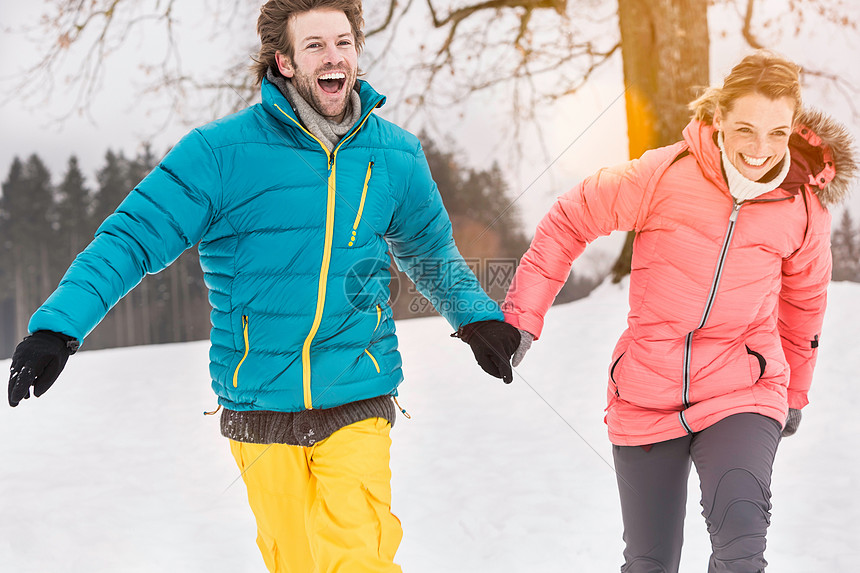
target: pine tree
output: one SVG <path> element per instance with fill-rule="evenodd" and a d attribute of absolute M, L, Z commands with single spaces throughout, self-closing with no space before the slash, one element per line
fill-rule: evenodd
<path fill-rule="evenodd" d="M 90 193 L 85 184 L 85 179 L 76 157 L 72 155 L 68 161 L 67 170 L 58 188 L 58 201 L 57 210 L 59 229 L 64 252 L 61 258 L 67 267 L 78 253 L 83 249 L 92 237 L 94 230 L 90 215 L 92 200 Z"/>
<path fill-rule="evenodd" d="M 98 225 L 113 213 L 132 188 L 137 181 L 131 182 L 129 177 L 130 173 L 129 162 L 124 156 L 122 152 L 116 153 L 109 149 L 105 155 L 105 165 L 95 174 L 98 187 L 93 199 L 93 218 Z"/>
<path fill-rule="evenodd" d="M 520 258 L 528 246 L 528 241 L 522 231 L 517 208 L 512 198 L 500 167 L 495 163 L 487 170 L 471 169 L 461 165 L 456 158 L 458 154 L 456 150 L 442 151 L 424 132 L 420 136 L 430 170 L 453 224 L 455 237 L 463 255 L 468 257 L 479 256 Z"/>
<path fill-rule="evenodd" d="M 25 201 L 28 207 L 27 214 L 32 225 L 29 237 L 35 252 L 33 258 L 30 262 L 31 284 L 34 288 L 32 292 L 35 296 L 30 305 L 32 311 L 51 294 L 59 279 L 52 273 L 53 266 L 50 262 L 58 244 L 56 220 L 56 196 L 49 171 L 44 162 L 34 153 L 29 157 L 26 165 L 28 178 L 28 189 Z"/>
<path fill-rule="evenodd" d="M 498 301 L 504 298 L 518 260 L 528 247 L 528 240 L 522 231 L 517 208 L 512 198 L 500 167 L 495 163 L 487 170 L 467 168 L 456 159 L 462 155 L 448 143 L 449 149 L 444 150 L 423 132 L 419 136 L 432 175 L 452 223 L 454 238 L 459 250 L 489 295 Z M 392 305 L 396 318 L 432 314 L 433 310 L 429 303 L 420 296 L 407 278 L 392 267 Z M 404 291 L 398 296 L 397 290 Z"/>
<path fill-rule="evenodd" d="M 18 262 L 19 257 L 15 245 L 20 242 L 20 222 L 15 221 L 15 216 L 18 198 L 24 191 L 24 163 L 16 156 L 13 161 L 6 179 L 2 184 L 2 195 L 0 195 L 0 294 L 0 307 L 3 311 L 0 315 L 0 358 L 10 356 L 24 329 L 20 324 L 22 320 L 18 315 L 21 304 L 16 286 L 23 283 L 23 274 L 19 271 Z"/>
<path fill-rule="evenodd" d="M 6 181 L 3 186 L 4 250 L 11 276 L 11 290 L 14 300 L 14 339 L 21 339 L 26 333 L 26 320 L 35 307 L 50 294 L 53 279 L 50 262 L 50 250 L 56 244 L 55 230 L 52 226 L 52 215 L 54 211 L 54 196 L 50 173 L 40 158 L 33 153 L 24 164 L 16 156 Z"/>
<path fill-rule="evenodd" d="M 860 228 L 856 228 L 849 211 L 845 208 L 838 227 L 833 231 L 831 248 L 833 260 L 833 267 L 832 280 L 837 281 L 847 281 L 860 282 Z"/>
<path fill-rule="evenodd" d="M 13 283 L 11 276 L 13 246 L 17 239 L 16 234 L 18 227 L 13 221 L 17 198 L 22 193 L 24 174 L 24 166 L 20 159 L 16 156 L 13 161 L 6 179 L 2 184 L 2 192 L 0 196 L 0 239 L 0 264 L 0 287 L 5 292 L 11 291 Z"/>

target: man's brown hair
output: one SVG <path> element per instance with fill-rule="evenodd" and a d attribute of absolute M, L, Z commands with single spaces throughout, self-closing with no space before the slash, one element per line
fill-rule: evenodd
<path fill-rule="evenodd" d="M 262 7 L 257 23 L 257 31 L 262 43 L 258 52 L 253 58 L 254 62 L 250 67 L 258 84 L 265 78 L 268 69 L 272 68 L 274 73 L 279 73 L 275 53 L 280 53 L 293 60 L 295 53 L 295 46 L 288 27 L 290 19 L 299 14 L 317 9 L 327 9 L 341 11 L 346 15 L 352 29 L 357 52 L 360 53 L 364 43 L 363 20 L 361 0 L 268 0 Z"/>

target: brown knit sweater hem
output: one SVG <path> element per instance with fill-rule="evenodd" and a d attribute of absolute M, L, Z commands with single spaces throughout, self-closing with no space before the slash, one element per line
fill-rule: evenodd
<path fill-rule="evenodd" d="M 396 415 L 392 396 L 380 396 L 375 398 L 345 404 L 334 408 L 293 412 L 261 411 L 235 411 L 224 408 L 220 420 L 221 432 L 224 437 L 241 442 L 263 444 L 282 444 L 308 447 L 328 437 L 336 431 L 348 425 L 367 419 L 376 417 L 386 419 L 393 427 Z"/>

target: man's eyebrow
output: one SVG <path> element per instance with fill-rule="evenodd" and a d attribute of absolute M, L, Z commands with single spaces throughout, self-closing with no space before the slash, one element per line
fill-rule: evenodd
<path fill-rule="evenodd" d="M 311 35 L 302 39 L 302 43 L 312 40 L 324 40 L 323 36 L 317 35 Z M 346 32 L 337 36 L 338 39 L 346 37 L 352 38 L 353 35 L 352 32 Z"/>

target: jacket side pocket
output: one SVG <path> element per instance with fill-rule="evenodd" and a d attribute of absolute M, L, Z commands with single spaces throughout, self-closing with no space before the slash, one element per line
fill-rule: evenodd
<path fill-rule="evenodd" d="M 377 373 L 381 373 L 380 368 L 378 363 L 374 356 L 368 351 L 370 350 L 365 349 L 364 352 L 371 360 L 372 361 Z"/>
<path fill-rule="evenodd" d="M 620 394 L 618 388 L 617 382 L 614 376 L 616 368 L 620 362 L 625 353 L 622 353 L 615 361 L 612 365 L 610 371 L 610 379 L 612 383 L 615 388 L 615 396 L 620 398 Z"/>
<path fill-rule="evenodd" d="M 760 371 L 758 376 L 753 379 L 757 380 L 763 377 L 766 369 L 766 360 L 763 355 L 762 355 L 757 352 L 753 351 L 750 347 L 745 345 L 746 350 L 749 355 L 754 357 L 757 359 Z"/>

